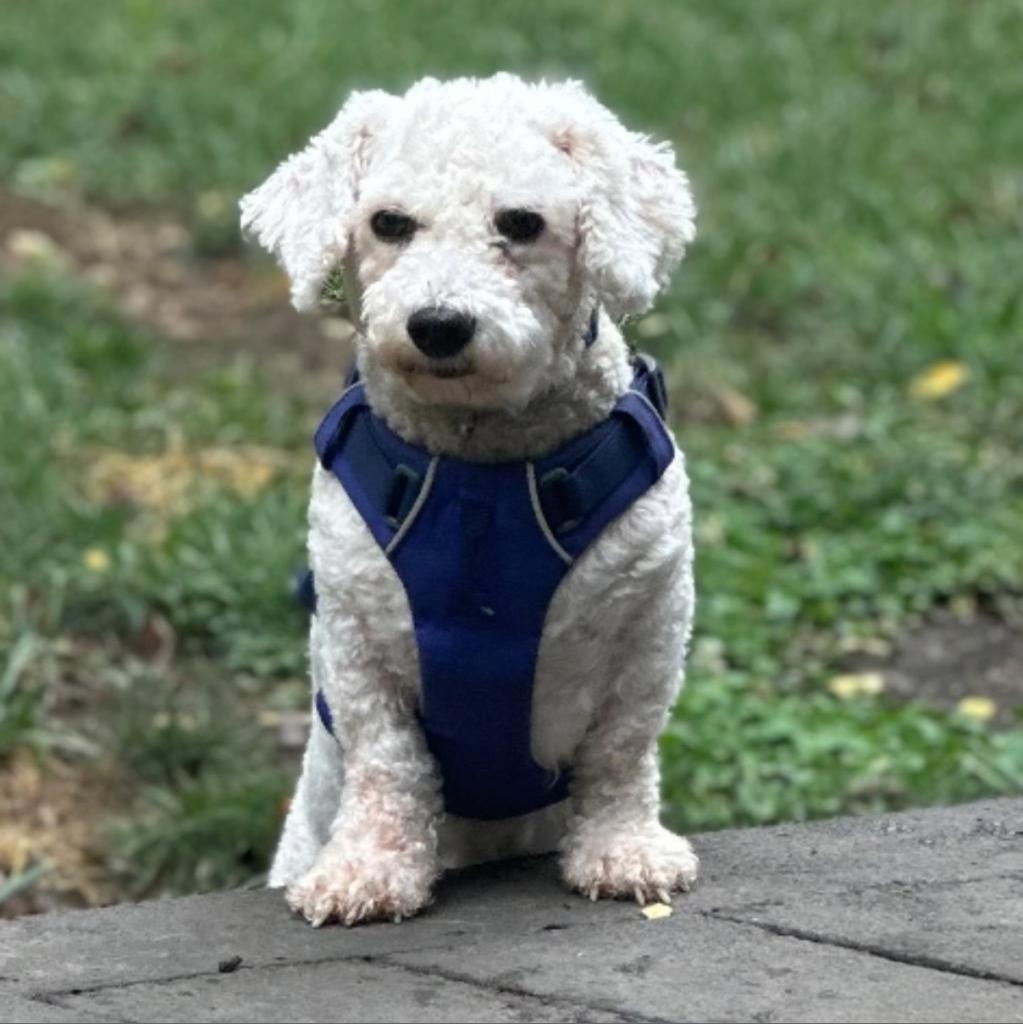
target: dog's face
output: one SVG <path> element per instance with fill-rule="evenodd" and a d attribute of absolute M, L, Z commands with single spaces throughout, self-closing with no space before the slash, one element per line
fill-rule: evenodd
<path fill-rule="evenodd" d="M 529 85 L 507 74 L 484 80 L 422 81 L 401 98 L 378 92 L 355 94 L 326 130 L 242 201 L 242 223 L 278 256 L 291 277 L 293 301 L 298 308 L 314 307 L 327 274 L 343 266 L 347 294 L 360 323 L 361 364 L 365 373 L 387 374 L 411 399 L 432 404 L 482 408 L 522 407 L 550 383 L 570 377 L 583 348 L 582 337 L 594 307 L 602 304 L 614 318 L 647 308 L 693 236 L 693 204 L 684 175 L 675 168 L 671 151 L 629 131 L 575 83 Z"/>
<path fill-rule="evenodd" d="M 540 134 L 502 112 L 496 92 L 473 91 L 464 107 L 440 103 L 444 90 L 409 97 L 375 141 L 373 163 L 363 179 L 353 213 L 350 258 L 356 274 L 367 355 L 378 369 L 396 375 L 413 395 L 429 403 L 502 406 L 524 403 L 551 374 L 581 299 L 574 258 L 579 191 L 567 159 Z"/>

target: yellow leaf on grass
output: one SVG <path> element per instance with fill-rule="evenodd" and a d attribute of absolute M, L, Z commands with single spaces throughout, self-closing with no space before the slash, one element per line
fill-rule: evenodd
<path fill-rule="evenodd" d="M 968 696 L 958 702 L 957 709 L 960 714 L 981 722 L 989 721 L 997 713 L 997 706 L 993 700 L 984 696 Z"/>
<path fill-rule="evenodd" d="M 951 360 L 945 360 L 933 364 L 914 377 L 910 384 L 909 391 L 914 398 L 933 399 L 942 397 L 961 387 L 969 377 L 969 370 L 963 363 Z"/>
<path fill-rule="evenodd" d="M 90 570 L 97 573 L 105 573 L 110 567 L 111 561 L 109 555 L 103 548 L 93 547 L 86 550 L 83 554 L 83 563 Z"/>
<path fill-rule="evenodd" d="M 865 672 L 839 675 L 832 678 L 827 686 L 833 695 L 843 699 L 849 699 L 857 696 L 876 695 L 884 691 L 884 679 L 881 673 L 875 672 Z"/>
<path fill-rule="evenodd" d="M 657 920 L 666 918 L 671 916 L 673 912 L 672 907 L 663 903 L 658 902 L 644 905 L 641 909 L 642 914 L 649 920 Z"/>

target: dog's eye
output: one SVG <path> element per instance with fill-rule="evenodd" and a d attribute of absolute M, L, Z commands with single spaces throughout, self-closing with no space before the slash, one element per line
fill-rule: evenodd
<path fill-rule="evenodd" d="M 540 214 L 524 209 L 507 209 L 499 212 L 495 218 L 495 226 L 500 233 L 509 240 L 516 242 L 529 242 L 534 240 L 544 231 L 545 221 Z"/>
<path fill-rule="evenodd" d="M 380 210 L 373 214 L 370 221 L 371 228 L 376 236 L 380 239 L 387 242 L 399 242 L 409 239 L 415 232 L 417 225 L 414 219 L 405 214 L 392 210 Z"/>

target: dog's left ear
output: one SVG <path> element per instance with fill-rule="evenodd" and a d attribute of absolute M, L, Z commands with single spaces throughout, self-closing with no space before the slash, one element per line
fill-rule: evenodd
<path fill-rule="evenodd" d="M 686 175 L 677 168 L 671 146 L 627 130 L 611 113 L 574 82 L 553 87 L 563 102 L 559 122 L 551 133 L 551 140 L 575 165 L 583 188 L 578 220 L 581 264 L 596 298 L 614 319 L 648 310 L 695 236 L 696 207 Z"/>
<path fill-rule="evenodd" d="M 292 304 L 301 311 L 316 308 L 322 286 L 330 272 L 341 263 L 348 248 L 359 179 L 369 161 L 374 128 L 399 101 L 396 97 L 378 90 L 354 93 L 331 123 L 308 143 L 306 148 L 286 159 L 263 184 L 240 200 L 242 230 L 251 233 L 269 251 L 273 253 L 290 277 Z"/>

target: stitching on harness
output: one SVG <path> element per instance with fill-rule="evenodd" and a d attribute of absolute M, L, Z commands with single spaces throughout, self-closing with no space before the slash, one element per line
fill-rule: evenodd
<path fill-rule="evenodd" d="M 401 541 L 416 519 L 430 492 L 433 482 L 438 461 L 438 456 L 433 456 L 428 466 L 425 478 L 416 499 L 397 532 L 388 544 L 384 550 L 385 556 L 389 556 Z"/>
<path fill-rule="evenodd" d="M 526 464 L 528 486 L 531 504 L 537 522 L 550 546 L 561 559 L 569 566 L 573 564 L 573 558 L 557 541 L 544 515 L 539 499 L 534 463 L 528 460 Z"/>

